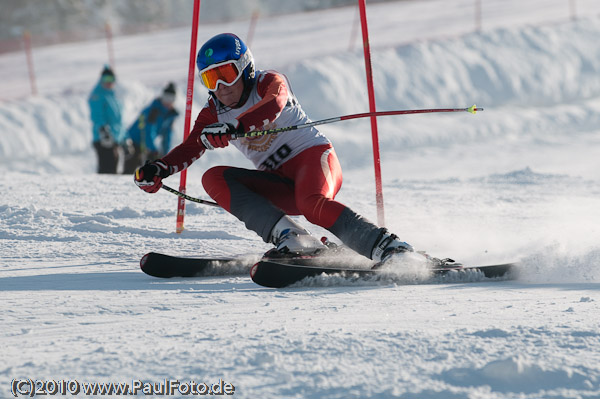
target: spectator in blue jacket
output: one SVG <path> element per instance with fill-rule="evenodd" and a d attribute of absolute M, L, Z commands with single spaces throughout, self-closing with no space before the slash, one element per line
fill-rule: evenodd
<path fill-rule="evenodd" d="M 116 77 L 113 71 L 109 66 L 105 66 L 103 70 L 99 81 L 91 93 L 88 100 L 91 113 L 91 119 L 93 126 L 93 145 L 98 157 L 98 173 L 116 173 L 117 169 L 119 153 L 119 146 L 123 141 L 123 132 L 121 118 L 121 113 L 122 105 L 115 95 L 114 88 Z"/>
<path fill-rule="evenodd" d="M 128 130 L 126 142 L 130 142 L 133 147 L 133 151 L 128 145 L 126 148 L 126 158 L 125 162 L 124 173 L 133 173 L 138 166 L 148 160 L 156 159 L 162 157 L 169 151 L 171 146 L 172 126 L 178 114 L 174 107 L 176 91 L 174 83 L 170 82 L 164 89 L 161 95 L 153 100 L 151 104 L 144 109 Z"/>

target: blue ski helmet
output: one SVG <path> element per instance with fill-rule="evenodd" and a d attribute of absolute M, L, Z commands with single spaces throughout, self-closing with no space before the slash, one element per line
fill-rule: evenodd
<path fill-rule="evenodd" d="M 210 39 L 202 46 L 198 52 L 196 61 L 202 83 L 211 91 L 215 91 L 220 83 L 228 86 L 232 86 L 241 76 L 245 84 L 255 78 L 254 60 L 251 52 L 239 37 L 230 33 L 225 33 L 214 36 Z"/>

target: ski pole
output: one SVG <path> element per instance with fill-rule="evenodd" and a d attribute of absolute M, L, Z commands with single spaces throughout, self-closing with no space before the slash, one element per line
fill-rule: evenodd
<path fill-rule="evenodd" d="M 214 202 L 197 198 L 193 197 L 192 197 L 172 188 L 163 184 L 162 187 L 163 189 L 189 201 L 212 206 L 217 207 L 221 207 L 215 202 Z"/>
<path fill-rule="evenodd" d="M 468 112 L 474 114 L 478 111 L 483 111 L 483 108 L 479 108 L 474 105 L 467 108 L 430 109 L 397 110 L 393 111 L 384 111 L 364 113 L 354 114 L 320 120 L 298 125 L 291 126 L 244 133 L 235 133 L 229 138 L 233 140 L 248 137 L 255 137 L 269 134 L 273 134 L 288 131 L 347 120 L 376 116 L 385 116 L 410 114 L 429 113 Z M 176 195 L 189 201 L 212 206 L 219 207 L 217 203 L 189 196 L 183 193 L 163 184 L 162 188 Z"/>
<path fill-rule="evenodd" d="M 242 133 L 235 133 L 231 135 L 230 139 L 236 139 L 250 137 L 254 137 L 271 134 L 311 127 L 319 125 L 354 119 L 378 116 L 403 115 L 408 114 L 433 113 L 466 112 L 474 114 L 478 111 L 483 111 L 483 108 L 478 108 L 474 105 L 467 108 L 430 109 L 397 110 L 393 111 L 384 111 L 364 113 L 354 114 L 320 120 L 292 126 Z"/>

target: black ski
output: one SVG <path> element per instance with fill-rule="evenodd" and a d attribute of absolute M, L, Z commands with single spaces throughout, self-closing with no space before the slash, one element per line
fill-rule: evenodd
<path fill-rule="evenodd" d="M 265 258 L 258 254 L 244 256 L 228 257 L 205 257 L 199 258 L 172 256 L 154 252 L 150 252 L 142 257 L 140 263 L 140 267 L 143 272 L 151 276 L 161 278 L 184 277 L 198 277 L 232 275 L 248 275 L 253 264 Z M 292 259 L 300 264 L 321 264 L 325 259 L 329 259 L 333 256 L 339 261 L 339 256 L 347 252 L 344 247 L 339 247 L 329 252 L 329 251 L 318 257 L 288 257 L 275 254 L 278 260 L 284 260 L 288 261 Z M 366 268 L 370 267 L 368 263 L 369 261 L 365 258 L 362 266 Z"/>
<path fill-rule="evenodd" d="M 235 258 L 190 258 L 173 256 L 152 252 L 143 256 L 140 262 L 141 270 L 148 275 L 161 278 L 185 277 L 220 276 L 225 275 L 247 275 L 252 265 L 260 259 L 260 255 Z"/>
<path fill-rule="evenodd" d="M 300 264 L 295 260 L 291 262 L 275 260 L 262 260 L 253 266 L 250 272 L 252 280 L 256 283 L 263 286 L 273 288 L 283 288 L 301 281 L 306 278 L 319 276 L 323 274 L 328 275 L 339 275 L 353 279 L 355 278 L 366 279 L 371 278 L 388 277 L 393 278 L 393 274 L 385 270 L 362 269 L 350 268 L 342 266 L 328 266 L 324 267 L 316 266 L 313 258 L 305 264 Z M 480 272 L 487 278 L 505 277 L 516 265 L 512 263 L 482 266 L 465 266 L 435 268 L 430 271 L 435 275 L 450 275 L 456 273 Z"/>
<path fill-rule="evenodd" d="M 161 278 L 184 277 L 199 277 L 233 275 L 246 275 L 250 273 L 252 280 L 258 284 L 266 287 L 281 288 L 294 284 L 308 277 L 314 277 L 322 275 L 338 275 L 352 279 L 373 279 L 394 280 L 394 274 L 384 270 L 371 270 L 372 262 L 357 256 L 346 256 L 342 253 L 336 252 L 321 256 L 281 257 L 279 258 L 261 259 L 259 255 L 229 258 L 193 258 L 173 256 L 152 252 L 143 256 L 140 263 L 141 270 L 148 275 Z M 480 272 L 485 278 L 506 277 L 515 266 L 512 262 L 504 264 L 481 266 L 453 266 L 431 269 L 432 274 L 439 276 L 454 276 L 461 273 Z"/>

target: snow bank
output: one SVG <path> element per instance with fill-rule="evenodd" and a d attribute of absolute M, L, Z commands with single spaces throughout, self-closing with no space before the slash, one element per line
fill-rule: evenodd
<path fill-rule="evenodd" d="M 474 102 L 492 108 L 511 106 L 526 108 L 533 107 L 546 107 L 594 98 L 600 96 L 600 66 L 597 61 L 600 55 L 596 40 L 600 31 L 600 26 L 595 19 L 578 23 L 515 29 L 500 28 L 492 31 L 468 34 L 459 38 L 428 42 L 419 42 L 384 50 L 376 49 L 372 54 L 376 99 L 379 110 L 413 108 L 450 107 L 456 104 L 470 104 Z M 291 67 L 288 75 L 298 88 L 297 92 L 309 115 L 318 120 L 333 115 L 362 112 L 369 107 L 365 94 L 363 54 L 358 52 L 306 60 Z"/>

